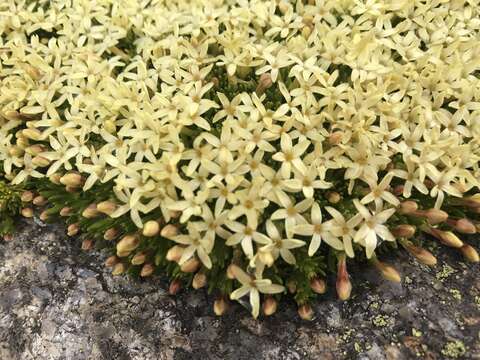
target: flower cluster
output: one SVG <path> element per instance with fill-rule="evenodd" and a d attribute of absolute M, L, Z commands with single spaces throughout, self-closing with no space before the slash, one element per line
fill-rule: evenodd
<path fill-rule="evenodd" d="M 183 273 L 192 273 L 194 288 L 221 272 L 236 290 L 222 289 L 235 300 L 249 293 L 253 316 L 259 315 L 260 294 L 303 291 L 302 280 L 321 292 L 319 281 L 327 257 L 338 259 L 337 288 L 340 298 L 349 298 L 350 288 L 345 259 L 366 256 L 387 278 L 396 279 L 394 270 L 376 258 L 379 247 L 398 242 L 423 262 L 433 264 L 432 255 L 410 240 L 417 227 L 475 259 L 475 251 L 451 232 L 477 232 L 480 209 L 480 131 L 480 6 L 474 1 L 400 0 L 395 1 L 357 0 L 235 0 L 148 1 L 70 0 L 7 0 L 0 3 L 0 171 L 11 184 L 27 186 L 26 204 L 44 180 L 77 196 L 78 207 L 54 206 L 54 198 L 36 201 L 53 215 L 70 216 L 73 209 L 88 219 L 130 222 L 135 225 L 128 233 L 111 227 L 99 235 L 107 240 L 119 239 L 110 262 L 120 274 L 133 264 L 147 277 L 163 262 L 158 252 Z M 107 197 L 84 201 L 99 188 Z M 77 222 L 69 224 L 69 235 L 78 233 Z M 266 313 L 271 312 L 273 297 L 268 295 Z M 309 297 L 298 296 L 299 304 L 306 306 Z M 311 316 L 304 306 L 300 314 Z"/>

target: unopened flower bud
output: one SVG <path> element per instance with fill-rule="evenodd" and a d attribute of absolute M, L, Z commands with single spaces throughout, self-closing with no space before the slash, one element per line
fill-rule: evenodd
<path fill-rule="evenodd" d="M 143 235 L 147 237 L 152 237 L 158 235 L 158 234 L 160 230 L 160 225 L 157 221 L 151 220 L 145 223 L 143 227 Z"/>
<path fill-rule="evenodd" d="M 207 276 L 203 273 L 196 273 L 192 281 L 192 287 L 195 289 L 199 289 L 204 287 L 207 283 Z"/>
<path fill-rule="evenodd" d="M 434 266 L 437 264 L 437 260 L 435 256 L 427 250 L 421 247 L 414 245 L 412 242 L 408 241 L 402 241 L 401 243 L 408 252 L 413 256 L 420 262 L 426 265 L 430 266 Z"/>
<path fill-rule="evenodd" d="M 391 230 L 392 235 L 397 238 L 408 238 L 406 239 L 413 237 L 416 231 L 416 229 L 414 226 L 406 224 L 401 224 Z"/>
<path fill-rule="evenodd" d="M 341 200 L 341 196 L 338 192 L 332 191 L 333 192 L 328 192 L 326 195 L 327 200 L 332 204 L 336 204 Z"/>
<path fill-rule="evenodd" d="M 77 235 L 80 229 L 78 224 L 76 223 L 72 223 L 74 224 L 70 224 L 67 228 L 67 235 L 69 236 L 73 236 Z"/>
<path fill-rule="evenodd" d="M 147 258 L 147 256 L 144 252 L 140 252 L 136 254 L 135 254 L 131 260 L 131 264 L 134 265 L 139 265 L 144 264 Z"/>
<path fill-rule="evenodd" d="M 112 228 L 107 229 L 104 234 L 103 238 L 108 241 L 114 240 L 118 235 L 118 233 L 117 229 L 112 227 Z"/>
<path fill-rule="evenodd" d="M 36 141 L 41 140 L 42 134 L 38 129 L 34 128 L 28 128 L 22 130 L 22 135 L 27 138 Z"/>
<path fill-rule="evenodd" d="M 451 226 L 457 231 L 464 234 L 475 234 L 477 231 L 475 225 L 469 220 L 465 218 L 460 219 L 456 220 L 451 219 L 447 219 L 447 224 Z"/>
<path fill-rule="evenodd" d="M 305 305 L 301 305 L 298 309 L 298 314 L 302 320 L 310 321 L 313 319 L 314 313 L 312 307 L 308 304 L 303 304 Z"/>
<path fill-rule="evenodd" d="M 34 193 L 30 191 L 26 191 L 21 194 L 21 201 L 24 202 L 30 202 L 32 201 L 34 197 Z"/>
<path fill-rule="evenodd" d="M 117 243 L 116 248 L 117 252 L 117 256 L 122 257 L 126 256 L 130 253 L 137 248 L 140 242 L 138 238 L 139 237 L 137 237 L 133 235 L 126 235 Z"/>
<path fill-rule="evenodd" d="M 315 293 L 320 294 L 324 294 L 326 291 L 326 283 L 324 280 L 317 277 L 315 277 L 310 280 L 310 286 Z"/>
<path fill-rule="evenodd" d="M 180 259 L 183 253 L 184 249 L 185 248 L 179 245 L 174 245 L 174 246 L 170 248 L 167 252 L 166 257 L 167 260 L 170 261 L 178 262 Z"/>
<path fill-rule="evenodd" d="M 445 245 L 450 247 L 459 248 L 463 246 L 464 244 L 455 234 L 450 231 L 443 231 L 433 228 L 431 228 L 427 230 L 427 232 L 432 235 Z"/>
<path fill-rule="evenodd" d="M 13 157 L 19 157 L 23 155 L 24 151 L 23 149 L 18 146 L 13 146 L 8 149 L 8 151 L 9 155 Z"/>
<path fill-rule="evenodd" d="M 270 74 L 268 73 L 263 73 L 260 77 L 259 82 L 257 86 L 256 91 L 257 95 L 262 95 L 265 91 L 266 90 L 272 86 L 273 82 Z"/>
<path fill-rule="evenodd" d="M 21 211 L 22 216 L 26 217 L 24 218 L 29 218 L 33 217 L 34 213 L 32 208 L 23 208 Z"/>
<path fill-rule="evenodd" d="M 175 295 L 180 291 L 181 287 L 181 282 L 179 279 L 175 279 L 170 283 L 169 288 L 169 290 L 168 291 L 170 295 Z"/>
<path fill-rule="evenodd" d="M 100 215 L 100 213 L 97 209 L 96 204 L 90 204 L 88 207 L 83 210 L 82 215 L 84 217 L 88 219 L 94 218 Z"/>
<path fill-rule="evenodd" d="M 22 149 L 26 149 L 29 145 L 30 144 L 29 139 L 22 135 L 17 138 L 16 145 Z"/>
<path fill-rule="evenodd" d="M 46 147 L 40 144 L 36 144 L 29 146 L 26 149 L 25 147 L 25 152 L 35 157 L 36 156 L 46 151 Z M 32 160 L 33 162 L 33 159 Z"/>
<path fill-rule="evenodd" d="M 429 209 L 425 211 L 424 210 L 423 214 L 431 225 L 433 225 L 441 223 L 447 220 L 448 218 L 448 213 L 442 210 L 436 209 Z"/>
<path fill-rule="evenodd" d="M 37 206 L 43 206 L 47 204 L 47 199 L 43 196 L 40 195 L 35 197 L 34 198 L 32 202 L 32 203 Z"/>
<path fill-rule="evenodd" d="M 349 299 L 351 294 L 352 287 L 347 269 L 346 258 L 344 255 L 341 255 L 338 261 L 336 288 L 339 299 L 344 301 Z"/>
<path fill-rule="evenodd" d="M 10 234 L 4 234 L 3 236 L 3 240 L 7 242 L 13 241 L 13 236 Z"/>
<path fill-rule="evenodd" d="M 38 155 L 32 159 L 32 164 L 36 166 L 37 167 L 45 167 L 49 165 L 51 161 L 46 158 Z"/>
<path fill-rule="evenodd" d="M 404 185 L 398 185 L 394 187 L 393 186 L 392 192 L 395 196 L 399 196 L 403 194 L 404 190 Z"/>
<path fill-rule="evenodd" d="M 181 271 L 187 273 L 191 273 L 196 272 L 199 268 L 201 264 L 199 260 L 196 257 L 192 257 L 181 265 L 180 268 Z"/>
<path fill-rule="evenodd" d="M 236 278 L 235 277 L 233 270 L 232 272 L 234 266 L 235 266 L 234 264 L 230 264 L 227 268 L 226 273 L 227 278 L 232 280 Z"/>
<path fill-rule="evenodd" d="M 115 121 L 111 120 L 112 119 L 107 119 L 104 123 L 104 128 L 108 133 L 112 134 L 116 132 L 116 126 Z"/>
<path fill-rule="evenodd" d="M 387 264 L 380 261 L 379 261 L 374 255 L 371 260 L 371 261 L 377 270 L 379 271 L 383 278 L 389 281 L 400 283 L 401 281 L 401 277 L 397 270 L 392 266 Z"/>
<path fill-rule="evenodd" d="M 229 306 L 227 301 L 222 296 L 214 301 L 213 308 L 215 315 L 220 316 L 222 316 L 227 311 Z"/>
<path fill-rule="evenodd" d="M 411 214 L 415 213 L 418 209 L 418 205 L 415 201 L 409 200 L 408 200 L 400 203 L 399 208 L 398 210 L 400 214 Z"/>
<path fill-rule="evenodd" d="M 92 249 L 94 244 L 93 240 L 91 239 L 84 239 L 82 242 L 81 249 L 85 251 L 88 251 Z"/>
<path fill-rule="evenodd" d="M 65 190 L 69 193 L 75 193 L 79 192 L 79 188 L 74 186 L 67 185 L 66 187 L 65 185 Z"/>
<path fill-rule="evenodd" d="M 140 275 L 142 277 L 147 277 L 152 275 L 155 269 L 154 265 L 150 263 L 146 263 L 148 264 L 144 264 L 141 270 Z"/>
<path fill-rule="evenodd" d="M 119 275 L 123 274 L 127 270 L 127 266 L 123 263 L 120 262 L 120 263 L 115 264 L 112 271 L 112 275 L 116 276 Z"/>
<path fill-rule="evenodd" d="M 48 211 L 49 210 L 45 210 L 40 213 L 39 218 L 42 221 L 47 221 L 50 215 Z"/>
<path fill-rule="evenodd" d="M 59 185 L 60 183 L 61 185 L 60 180 L 62 176 L 60 174 L 56 173 L 54 174 L 52 174 L 49 178 L 49 180 L 53 183 Z"/>
<path fill-rule="evenodd" d="M 286 286 L 288 290 L 291 294 L 294 294 L 297 290 L 297 283 L 293 280 L 288 280 L 286 284 Z"/>
<path fill-rule="evenodd" d="M 112 267 L 118 263 L 119 263 L 120 259 L 116 256 L 115 255 L 108 257 L 105 261 L 105 266 L 108 267 Z"/>
<path fill-rule="evenodd" d="M 99 203 L 96 206 L 97 211 L 98 211 L 104 214 L 109 215 L 113 213 L 116 210 L 117 206 L 116 204 L 111 201 L 103 201 Z"/>
<path fill-rule="evenodd" d="M 63 176 L 60 179 L 61 184 L 68 186 L 74 187 L 78 187 L 83 184 L 83 179 L 81 175 L 76 173 L 68 173 Z"/>
<path fill-rule="evenodd" d="M 330 145 L 338 145 L 342 140 L 343 136 L 343 132 L 339 131 L 336 131 L 331 134 L 330 135 L 328 139 Z"/>
<path fill-rule="evenodd" d="M 477 263 L 480 261 L 480 259 L 479 255 L 476 249 L 471 246 L 467 244 L 465 244 L 460 248 L 459 249 L 460 251 L 467 261 Z"/>
<path fill-rule="evenodd" d="M 33 66 L 29 64 L 24 64 L 23 67 L 26 73 L 32 80 L 39 80 L 41 76 L 41 74 L 39 70 Z"/>
<path fill-rule="evenodd" d="M 70 216 L 72 213 L 72 208 L 70 207 L 63 207 L 60 211 L 60 216 L 65 217 Z"/>
<path fill-rule="evenodd" d="M 269 316 L 275 313 L 277 309 L 278 304 L 276 300 L 271 296 L 268 296 L 264 301 L 262 305 L 262 309 L 263 313 L 265 316 Z"/>
<path fill-rule="evenodd" d="M 162 237 L 169 238 L 170 238 L 178 234 L 178 227 L 172 224 L 167 224 L 167 225 L 163 227 L 160 233 Z"/>
<path fill-rule="evenodd" d="M 472 196 L 466 197 L 460 200 L 459 202 L 464 206 L 472 208 L 480 208 L 480 193 L 478 193 Z"/>
<path fill-rule="evenodd" d="M 301 33 L 304 38 L 304 39 L 308 39 L 311 34 L 312 30 L 310 26 L 304 26 Z"/>
<path fill-rule="evenodd" d="M 5 119 L 13 121 L 19 120 L 21 119 L 20 114 L 18 111 L 14 110 L 7 110 L 1 114 Z"/>

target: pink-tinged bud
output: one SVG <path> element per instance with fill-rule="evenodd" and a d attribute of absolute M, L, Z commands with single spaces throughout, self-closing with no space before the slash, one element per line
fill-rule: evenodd
<path fill-rule="evenodd" d="M 36 141 L 41 140 L 42 134 L 38 129 L 34 128 L 26 128 L 28 129 L 23 129 L 21 133 L 23 136 L 29 139 Z"/>
<path fill-rule="evenodd" d="M 464 206 L 472 208 L 480 208 L 480 193 L 478 193 L 472 196 L 466 197 L 460 200 L 459 203 L 463 205 Z"/>
<path fill-rule="evenodd" d="M 351 294 L 352 287 L 347 269 L 346 258 L 344 254 L 339 257 L 338 264 L 337 273 L 336 288 L 339 299 L 344 301 L 349 299 Z"/>
<path fill-rule="evenodd" d="M 143 235 L 147 237 L 152 237 L 158 235 L 158 234 L 160 230 L 160 225 L 157 221 L 151 220 L 145 223 L 143 227 Z"/>
<path fill-rule="evenodd" d="M 216 316 L 221 316 L 225 314 L 228 309 L 229 305 L 229 304 L 222 296 L 214 301 L 213 308 L 214 312 Z"/>
<path fill-rule="evenodd" d="M 65 190 L 69 193 L 75 193 L 79 192 L 79 188 L 74 186 L 67 185 L 66 187 L 65 185 Z"/>
<path fill-rule="evenodd" d="M 147 256 L 144 252 L 140 252 L 140 253 L 135 254 L 133 258 L 131 260 L 131 264 L 134 265 L 140 265 L 144 264 L 147 258 Z"/>
<path fill-rule="evenodd" d="M 400 203 L 399 208 L 398 210 L 400 214 L 414 214 L 418 209 L 418 205 L 415 201 L 409 200 L 408 200 Z"/>
<path fill-rule="evenodd" d="M 326 283 L 324 280 L 317 277 L 315 277 L 310 280 L 310 286 L 315 293 L 320 294 L 324 294 L 326 291 Z"/>
<path fill-rule="evenodd" d="M 199 289 L 204 287 L 207 283 L 207 276 L 203 273 L 197 273 L 193 278 L 192 283 L 192 287 L 195 289 Z"/>
<path fill-rule="evenodd" d="M 201 264 L 199 260 L 197 258 L 193 257 L 192 257 L 180 266 L 180 270 L 183 272 L 187 273 L 191 273 L 196 272 L 199 268 Z"/>
<path fill-rule="evenodd" d="M 64 185 L 76 188 L 77 187 L 81 186 L 83 183 L 83 179 L 81 175 L 76 173 L 68 173 L 66 174 L 60 178 L 60 183 Z"/>
<path fill-rule="evenodd" d="M 425 179 L 424 182 L 425 186 L 429 189 L 432 189 L 435 185 L 435 184 L 432 180 L 428 179 Z"/>
<path fill-rule="evenodd" d="M 69 236 L 73 236 L 77 235 L 80 229 L 78 224 L 76 223 L 72 223 L 74 224 L 70 224 L 67 228 L 67 235 Z"/>
<path fill-rule="evenodd" d="M 379 271 L 383 278 L 389 281 L 400 283 L 401 281 L 401 277 L 397 270 L 392 266 L 380 261 L 374 256 L 371 260 L 376 269 Z"/>
<path fill-rule="evenodd" d="M 327 200 L 332 204 L 336 204 L 341 200 L 341 196 L 338 192 L 332 191 L 333 192 L 328 192 L 326 195 Z"/>
<path fill-rule="evenodd" d="M 414 226 L 406 224 L 401 224 L 391 230 L 392 235 L 397 238 L 410 238 L 414 236 L 416 231 L 416 229 Z"/>
<path fill-rule="evenodd" d="M 167 224 L 167 225 L 163 227 L 160 233 L 162 237 L 168 238 L 172 238 L 172 237 L 177 235 L 178 233 L 178 227 L 172 224 Z"/>
<path fill-rule="evenodd" d="M 25 152 L 35 157 L 36 156 L 46 151 L 47 149 L 46 147 L 40 144 L 35 144 L 30 146 L 29 145 L 26 149 L 25 147 Z M 33 162 L 33 159 L 32 160 Z"/>
<path fill-rule="evenodd" d="M 121 257 L 128 256 L 131 252 L 137 248 L 140 242 L 140 241 L 137 236 L 131 235 L 126 235 L 117 243 L 116 248 L 117 252 L 117 256 Z"/>
<path fill-rule="evenodd" d="M 98 211 L 104 214 L 109 215 L 113 213 L 116 210 L 117 206 L 116 204 L 111 201 L 105 201 L 98 203 L 96 206 L 97 211 Z"/>
<path fill-rule="evenodd" d="M 168 291 L 170 295 L 175 295 L 180 291 L 181 287 L 181 282 L 179 279 L 175 279 L 170 283 L 169 288 L 169 290 Z"/>
<path fill-rule="evenodd" d="M 447 224 L 451 226 L 457 231 L 464 234 L 475 234 L 477 231 L 475 225 L 469 220 L 465 218 L 464 218 L 456 220 L 450 219 L 447 220 Z"/>
<path fill-rule="evenodd" d="M 476 249 L 471 246 L 467 244 L 466 244 L 460 248 L 459 249 L 462 254 L 467 261 L 477 263 L 480 261 L 480 258 L 478 253 Z"/>
<path fill-rule="evenodd" d="M 461 248 L 464 244 L 455 234 L 450 231 L 443 231 L 433 228 L 428 228 L 427 232 L 439 240 L 443 244 L 447 246 L 457 248 Z"/>
<path fill-rule="evenodd" d="M 40 195 L 38 196 L 37 196 L 33 199 L 32 203 L 37 206 L 43 206 L 47 204 L 47 199 L 44 197 Z"/>
<path fill-rule="evenodd" d="M 60 185 L 60 180 L 62 176 L 60 174 L 56 173 L 54 174 L 52 174 L 49 178 L 50 181 L 55 184 Z"/>
<path fill-rule="evenodd" d="M 90 204 L 88 207 L 83 210 L 82 215 L 84 217 L 88 219 L 91 219 L 96 217 L 100 215 L 100 212 L 97 210 L 96 205 L 97 204 Z"/>
<path fill-rule="evenodd" d="M 105 261 L 105 266 L 108 267 L 112 267 L 116 265 L 121 260 L 116 256 L 115 255 L 108 257 Z"/>
<path fill-rule="evenodd" d="M 302 320 L 310 321 L 313 319 L 314 313 L 312 307 L 308 304 L 303 304 L 305 305 L 301 305 L 298 309 L 298 314 Z"/>
<path fill-rule="evenodd" d="M 21 211 L 22 216 L 26 217 L 24 218 L 29 218 L 33 217 L 34 213 L 32 208 L 23 208 Z"/>
<path fill-rule="evenodd" d="M 112 275 L 116 276 L 118 275 L 122 275 L 127 270 L 127 266 L 123 263 L 119 263 L 115 264 L 112 271 Z"/>
<path fill-rule="evenodd" d="M 272 86 L 273 82 L 270 74 L 266 73 L 265 73 L 260 76 L 259 82 L 256 88 L 256 92 L 258 96 L 262 95 L 265 91 L 266 90 Z"/>
<path fill-rule="evenodd" d="M 93 249 L 93 247 L 94 243 L 92 239 L 84 239 L 82 242 L 81 249 L 85 251 L 89 251 L 89 250 Z"/>
<path fill-rule="evenodd" d="M 178 262 L 183 254 L 184 249 L 185 248 L 179 245 L 175 245 L 172 247 L 167 251 L 166 258 L 169 261 Z"/>
<path fill-rule="evenodd" d="M 37 167 L 45 167 L 49 165 L 51 161 L 46 158 L 38 155 L 33 158 L 32 159 L 32 164 L 36 166 Z"/>
<path fill-rule="evenodd" d="M 448 215 L 449 214 L 444 211 L 437 209 L 428 209 L 430 210 L 426 210 L 423 214 L 426 218 L 428 222 L 432 225 L 438 224 L 444 222 L 448 219 Z"/>
<path fill-rule="evenodd" d="M 404 186 L 402 185 L 398 185 L 393 188 L 392 192 L 395 196 L 399 196 L 403 194 L 404 190 Z"/>
<path fill-rule="evenodd" d="M 30 191 L 26 191 L 21 194 L 21 201 L 27 203 L 32 201 L 34 197 L 34 193 Z"/>
<path fill-rule="evenodd" d="M 297 283 L 293 280 L 288 280 L 286 284 L 287 290 L 288 288 L 289 293 L 293 294 L 296 293 L 297 289 Z"/>
<path fill-rule="evenodd" d="M 70 207 L 63 207 L 60 211 L 60 216 L 65 217 L 70 216 L 72 214 L 72 210 L 74 210 Z"/>
<path fill-rule="evenodd" d="M 235 277 L 233 270 L 234 265 L 235 266 L 234 264 L 230 264 L 227 268 L 226 273 L 227 278 L 232 280 L 236 278 Z"/>
<path fill-rule="evenodd" d="M 45 210 L 40 213 L 39 218 L 42 221 L 47 221 L 50 215 L 48 211 L 49 210 Z"/>
<path fill-rule="evenodd" d="M 340 131 L 336 131 L 329 135 L 329 136 L 328 140 L 330 145 L 339 145 L 342 140 L 344 134 Z"/>
<path fill-rule="evenodd" d="M 13 236 L 10 234 L 4 234 L 3 236 L 3 240 L 7 242 L 9 242 L 13 241 Z"/>
<path fill-rule="evenodd" d="M 421 247 L 414 245 L 412 242 L 408 241 L 402 241 L 401 243 L 408 252 L 417 259 L 417 260 L 423 264 L 430 266 L 434 266 L 438 263 L 436 258 L 432 253 L 425 249 Z"/>
<path fill-rule="evenodd" d="M 262 305 L 262 310 L 264 315 L 266 316 L 270 316 L 274 314 L 276 312 L 278 304 L 276 300 L 273 297 L 269 296 L 267 296 Z"/>
<path fill-rule="evenodd" d="M 103 238 L 108 241 L 112 241 L 113 240 L 118 236 L 118 232 L 117 229 L 112 227 L 112 228 L 107 229 L 104 234 Z"/>
<path fill-rule="evenodd" d="M 152 275 L 155 269 L 155 267 L 153 264 L 149 263 L 148 263 L 144 265 L 143 266 L 141 270 L 140 275 L 142 277 L 147 277 Z"/>

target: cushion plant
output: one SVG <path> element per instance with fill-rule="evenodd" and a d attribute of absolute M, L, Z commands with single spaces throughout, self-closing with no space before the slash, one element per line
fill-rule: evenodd
<path fill-rule="evenodd" d="M 14 230 L 13 214 L 20 212 L 27 218 L 37 213 L 42 221 L 66 220 L 68 235 L 81 237 L 83 249 L 102 248 L 109 253 L 106 263 L 115 275 L 127 273 L 143 277 L 166 273 L 172 281 L 169 292 L 176 293 L 182 284 L 217 292 L 214 310 L 219 315 L 225 311 L 228 299 L 248 299 L 253 316 L 273 314 L 281 293 L 293 293 L 303 319 L 313 317 L 309 302 L 326 291 L 324 276 L 329 272 L 337 273 L 336 290 L 340 299 L 347 300 L 352 290 L 346 263 L 359 262 L 359 267 L 374 265 L 387 280 L 402 281 L 398 271 L 378 259 L 384 254 L 406 250 L 425 265 L 436 265 L 436 257 L 421 242 L 433 240 L 462 253 L 467 260 L 478 262 L 478 253 L 460 234 L 480 231 L 480 6 L 477 1 L 417 0 L 298 0 L 3 0 L 0 5 L 0 229 L 6 240 Z"/>

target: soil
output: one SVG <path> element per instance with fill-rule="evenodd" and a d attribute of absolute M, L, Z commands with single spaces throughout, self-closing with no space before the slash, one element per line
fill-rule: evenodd
<path fill-rule="evenodd" d="M 436 250 L 440 264 L 433 268 L 422 266 L 401 250 L 387 260 L 403 274 L 402 284 L 395 284 L 382 280 L 372 268 L 351 268 L 354 296 L 347 303 L 335 299 L 333 278 L 328 278 L 329 292 L 312 305 L 317 317 L 312 322 L 300 321 L 293 302 L 286 300 L 280 304 L 278 313 L 255 321 L 241 304 L 234 303 L 224 317 L 216 317 L 212 309 L 213 297 L 202 290 L 185 290 L 176 296 L 168 296 L 166 280 L 156 277 L 143 280 L 112 276 L 103 266 L 104 254 L 95 251 L 85 252 L 80 249 L 80 240 L 65 237 L 63 227 L 42 224 L 38 221 L 22 221 L 12 242 L 0 241 L 0 359 L 249 359 L 449 359 L 480 359 L 480 265 L 465 264 L 460 255 L 441 246 Z M 480 245 L 478 239 L 472 238 L 469 243 Z"/>

